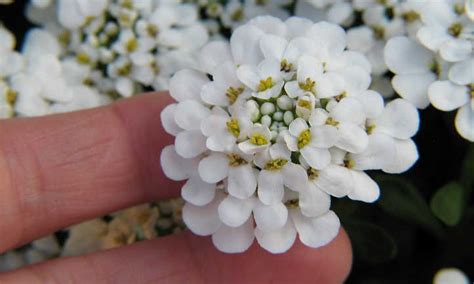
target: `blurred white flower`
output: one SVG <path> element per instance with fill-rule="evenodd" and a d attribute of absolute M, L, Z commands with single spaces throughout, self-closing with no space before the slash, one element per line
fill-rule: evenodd
<path fill-rule="evenodd" d="M 467 284 L 471 283 L 467 276 L 464 272 L 459 269 L 455 268 L 443 268 L 438 271 L 435 275 L 433 280 L 433 284 Z"/>

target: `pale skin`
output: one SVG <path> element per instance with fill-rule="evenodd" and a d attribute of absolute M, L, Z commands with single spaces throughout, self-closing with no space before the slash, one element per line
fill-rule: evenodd
<path fill-rule="evenodd" d="M 38 118 L 20 118 L 0 121 L 0 253 L 19 246 L 68 226 L 138 204 L 179 196 L 180 184 L 167 179 L 160 168 L 159 155 L 163 147 L 173 142 L 173 138 L 164 132 L 160 120 L 160 111 L 173 100 L 166 93 L 141 95 L 101 108 Z M 277 255 L 268 254 L 255 243 L 243 254 L 230 255 L 216 251 L 209 237 L 199 237 L 187 232 L 84 256 L 56 259 L 0 275 L 0 283 L 342 283 L 349 273 L 352 261 L 350 241 L 342 228 L 339 234 L 328 246 L 317 249 L 308 248 L 297 241 L 288 253 Z"/>

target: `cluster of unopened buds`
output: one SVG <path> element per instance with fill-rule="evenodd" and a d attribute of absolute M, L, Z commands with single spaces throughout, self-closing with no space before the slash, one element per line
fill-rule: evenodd
<path fill-rule="evenodd" d="M 209 43 L 200 51 L 199 70 L 188 69 L 177 72 L 170 82 L 170 94 L 177 102 L 166 107 L 161 114 L 165 130 L 176 137 L 174 145 L 167 146 L 161 153 L 161 164 L 166 175 L 173 180 L 187 180 L 182 189 L 182 196 L 186 202 L 183 211 L 184 223 L 197 235 L 212 235 L 213 244 L 221 251 L 233 253 L 246 251 L 256 238 L 263 248 L 273 253 L 282 253 L 290 248 L 298 235 L 301 242 L 312 248 L 323 246 L 337 236 L 340 226 L 339 218 L 330 209 L 331 197 L 351 199 L 366 202 L 374 202 L 379 197 L 379 186 L 363 171 L 368 170 L 381 170 L 388 173 L 400 173 L 410 168 L 418 158 L 417 148 L 411 138 L 418 130 L 419 119 L 416 108 L 403 99 L 397 99 L 385 104 L 381 94 L 369 89 L 371 82 L 371 64 L 363 54 L 346 50 L 346 33 L 340 26 L 326 22 L 314 23 L 305 19 L 293 17 L 283 21 L 267 15 L 254 19 L 234 31 L 229 43 L 217 41 Z"/>

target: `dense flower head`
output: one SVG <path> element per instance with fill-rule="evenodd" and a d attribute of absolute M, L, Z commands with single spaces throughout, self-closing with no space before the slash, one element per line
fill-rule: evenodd
<path fill-rule="evenodd" d="M 198 69 L 187 69 L 177 72 L 170 82 L 170 93 L 177 102 L 166 107 L 161 114 L 164 129 L 176 137 L 174 145 L 166 147 L 161 153 L 161 164 L 166 175 L 173 180 L 187 180 L 182 189 L 182 197 L 187 201 L 183 211 L 184 222 L 197 235 L 211 235 L 215 246 L 222 251 L 232 253 L 245 251 L 255 238 L 262 247 L 273 253 L 282 253 L 291 247 L 297 235 L 305 245 L 318 248 L 328 243 L 337 235 L 340 225 L 338 217 L 330 208 L 331 196 L 369 202 L 377 200 L 379 193 L 378 185 L 363 171 L 368 170 L 382 170 L 389 173 L 400 173 L 411 167 L 418 157 L 417 149 L 411 138 L 417 132 L 419 120 L 417 109 L 403 99 L 397 99 L 385 105 L 380 94 L 368 88 L 371 83 L 371 64 L 363 54 L 347 50 L 346 33 L 340 26 L 326 22 L 314 23 L 306 19 L 293 17 L 283 21 L 275 17 L 261 16 L 234 30 L 229 43 L 220 41 L 212 42 L 201 49 Z"/>

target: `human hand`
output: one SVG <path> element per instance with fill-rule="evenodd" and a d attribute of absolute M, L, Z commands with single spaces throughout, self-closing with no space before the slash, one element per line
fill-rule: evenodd
<path fill-rule="evenodd" d="M 160 123 L 160 111 L 173 100 L 166 94 L 145 94 L 101 108 L 38 118 L 23 118 L 0 121 L 0 252 L 17 247 L 67 226 L 137 204 L 178 196 L 181 184 L 168 180 L 161 171 L 159 155 L 163 147 L 172 143 L 173 138 L 165 133 Z M 272 255 L 255 244 L 245 253 L 233 255 L 222 253 L 215 249 L 209 238 L 198 237 L 186 232 L 124 247 L 82 256 L 57 259 L 0 275 L 0 283 L 76 282 L 81 283 L 141 283 L 158 282 L 183 283 L 342 283 L 347 276 L 351 267 L 352 257 L 350 242 L 342 228 L 339 234 L 328 246 L 317 249 L 307 248 L 298 241 L 286 254 Z"/>

